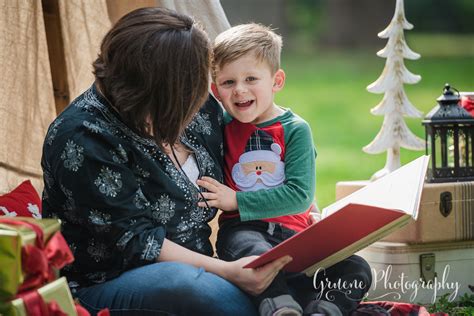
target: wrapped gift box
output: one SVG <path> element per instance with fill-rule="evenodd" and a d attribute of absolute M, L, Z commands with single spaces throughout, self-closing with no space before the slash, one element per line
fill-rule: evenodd
<path fill-rule="evenodd" d="M 0 222 L 0 301 L 5 301 L 11 299 L 17 292 L 20 285 L 24 282 L 25 276 L 22 270 L 22 247 L 26 245 L 34 245 L 36 240 L 36 233 L 31 229 L 26 227 L 7 224 Z M 45 245 L 53 234 L 60 230 L 60 224 L 59 220 L 51 219 L 36 220 L 31 218 L 18 217 L 16 218 L 9 218 L 9 220 L 29 222 L 38 225 L 43 231 Z"/>
<path fill-rule="evenodd" d="M 65 314 L 72 316 L 76 316 L 77 314 L 73 300 L 67 283 L 66 278 L 62 277 L 44 286 L 37 290 L 41 298 L 46 304 L 50 304 L 54 301 Z M 0 314 L 3 312 L 5 316 L 19 316 L 28 315 L 26 307 L 23 299 L 19 298 L 10 302 L 5 311 L 0 310 Z"/>

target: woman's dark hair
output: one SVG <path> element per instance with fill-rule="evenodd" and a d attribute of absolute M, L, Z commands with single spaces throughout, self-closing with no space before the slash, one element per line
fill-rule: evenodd
<path fill-rule="evenodd" d="M 207 97 L 211 49 L 207 35 L 190 17 L 162 8 L 142 8 L 131 12 L 120 19 L 105 36 L 102 42 L 99 56 L 93 64 L 96 81 L 101 91 L 127 124 L 146 137 L 153 137 L 159 147 L 164 143 L 174 144 L 186 126 L 205 101 Z"/>

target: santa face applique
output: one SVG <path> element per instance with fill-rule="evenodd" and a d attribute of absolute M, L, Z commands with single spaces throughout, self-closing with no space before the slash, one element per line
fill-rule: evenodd
<path fill-rule="evenodd" d="M 232 169 L 232 178 L 238 188 L 242 191 L 254 191 L 264 189 L 274 188 L 282 185 L 285 179 L 285 166 L 280 157 L 282 150 L 280 145 L 274 142 L 273 138 L 269 134 L 262 130 L 256 130 L 250 137 L 245 148 L 245 152 L 239 157 L 239 162 L 234 165 Z"/>

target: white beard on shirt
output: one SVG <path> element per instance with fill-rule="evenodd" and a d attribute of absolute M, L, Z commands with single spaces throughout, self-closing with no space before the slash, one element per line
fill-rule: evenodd
<path fill-rule="evenodd" d="M 275 162 L 275 171 L 271 173 L 264 171 L 259 175 L 257 175 L 256 171 L 246 174 L 244 173 L 240 163 L 235 164 L 232 170 L 232 177 L 238 188 L 242 191 L 257 191 L 255 190 L 274 188 L 280 186 L 285 181 L 285 176 L 284 163 L 280 161 Z"/>

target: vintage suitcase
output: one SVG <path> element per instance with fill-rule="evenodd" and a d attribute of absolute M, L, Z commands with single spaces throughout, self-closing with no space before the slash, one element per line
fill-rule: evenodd
<path fill-rule="evenodd" d="M 425 183 L 422 195 L 418 217 L 417 221 L 411 220 L 407 225 L 384 238 L 383 241 L 409 243 L 445 242 L 452 241 L 470 241 L 474 240 L 474 182 L 455 182 L 453 183 Z M 365 181 L 350 181 L 336 183 L 336 199 L 339 199 L 365 186 L 369 182 Z"/>
<path fill-rule="evenodd" d="M 474 274 L 472 270 L 474 266 L 474 241 L 458 241 L 451 242 L 420 244 L 412 244 L 388 242 L 377 242 L 357 253 L 368 261 L 372 269 L 373 281 L 368 294 L 368 300 L 384 300 L 427 304 L 432 303 L 442 295 L 447 294 L 450 301 L 457 300 L 465 293 L 471 293 L 469 286 L 474 286 Z"/>

